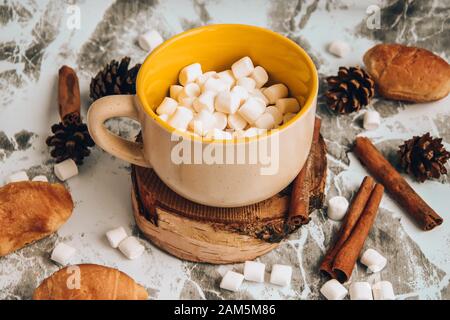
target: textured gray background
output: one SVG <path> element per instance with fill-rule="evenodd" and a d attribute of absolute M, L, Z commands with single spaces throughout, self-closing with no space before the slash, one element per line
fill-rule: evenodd
<path fill-rule="evenodd" d="M 166 39 L 189 28 L 212 23 L 243 23 L 267 27 L 295 40 L 312 56 L 321 76 L 321 93 L 324 89 L 323 77 L 337 72 L 338 66 L 362 64 L 362 54 L 376 42 L 396 42 L 426 47 L 449 61 L 449 16 L 450 0 L 418 1 L 384 1 L 377 3 L 381 9 L 381 29 L 368 30 L 366 8 L 375 1 L 263 0 L 229 1 L 225 0 L 117 1 L 106 0 L 90 1 L 29 0 L 29 1 L 0 1 L 0 177 L 5 177 L 15 171 L 26 169 L 30 176 L 45 174 L 53 181 L 52 161 L 44 142 L 51 124 L 57 122 L 56 86 L 58 69 L 63 63 L 75 67 L 79 73 L 83 102 L 83 113 L 88 108 L 88 80 L 106 63 L 125 55 L 131 56 L 134 63 L 142 61 L 147 54 L 136 45 L 136 36 L 149 29 L 157 29 Z M 270 285 L 245 283 L 239 293 L 229 293 L 218 288 L 223 270 L 229 268 L 241 271 L 242 265 L 222 267 L 183 262 L 164 253 L 143 239 L 147 252 L 137 261 L 128 261 L 117 251 L 109 247 L 104 237 L 105 231 L 122 224 L 131 232 L 139 236 L 133 222 L 129 196 L 129 165 L 97 149 L 80 170 L 80 175 L 67 183 L 76 202 L 73 216 L 57 234 L 0 259 L 0 299 L 29 299 L 35 287 L 46 277 L 59 268 L 48 257 L 56 242 L 63 241 L 77 248 L 73 263 L 98 263 L 119 268 L 147 287 L 153 299 L 179 298 L 220 299 L 236 298 L 265 299 L 319 299 L 319 287 L 325 280 L 317 274 L 318 265 L 340 224 L 329 220 L 324 211 L 314 213 L 311 223 L 294 234 L 277 249 L 259 259 L 270 267 L 275 262 L 294 266 L 292 286 L 285 288 Z M 382 279 L 392 281 L 398 299 L 450 299 L 450 232 L 448 213 L 450 192 L 448 176 L 440 179 L 412 185 L 446 220 L 441 227 L 426 233 L 419 230 L 401 210 L 385 195 L 377 220 L 365 246 L 375 248 L 388 257 L 388 265 L 380 274 L 370 275 L 359 264 L 351 279 L 373 282 Z M 348 149 L 357 135 L 368 135 L 394 164 L 395 153 L 402 140 L 430 131 L 432 135 L 443 137 L 446 148 L 450 148 L 450 121 L 449 98 L 431 104 L 411 105 L 376 98 L 369 108 L 378 110 L 382 116 L 382 125 L 377 131 L 365 132 L 361 127 L 363 111 L 349 115 L 337 117 L 328 111 L 320 97 L 318 111 L 323 120 L 322 132 L 329 148 L 327 192 L 328 197 L 338 194 L 351 197 L 366 173 Z M 326 45 L 333 39 L 347 40 L 352 46 L 351 56 L 339 60 L 326 52 Z M 126 137 L 133 136 L 139 129 L 135 123 L 125 120 L 113 120 L 108 124 L 116 132 Z M 81 30 L 71 30 L 66 26 L 68 5 L 74 3 L 79 7 L 81 15 Z"/>

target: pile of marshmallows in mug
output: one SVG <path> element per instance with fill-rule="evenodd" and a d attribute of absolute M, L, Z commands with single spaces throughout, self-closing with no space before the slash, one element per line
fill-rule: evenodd
<path fill-rule="evenodd" d="M 232 65 L 230 70 L 220 72 L 212 71 L 203 73 L 201 65 L 196 63 L 184 67 L 179 74 L 179 85 L 171 85 L 170 90 L 170 97 L 166 97 L 155 111 L 161 119 L 176 129 L 211 139 L 227 140 L 235 138 L 250 137 L 265 133 L 292 119 L 301 108 L 297 99 L 290 97 L 287 86 L 281 83 L 263 87 L 269 80 L 269 76 L 264 68 L 260 66 L 255 67 L 250 57 L 243 57 Z"/>

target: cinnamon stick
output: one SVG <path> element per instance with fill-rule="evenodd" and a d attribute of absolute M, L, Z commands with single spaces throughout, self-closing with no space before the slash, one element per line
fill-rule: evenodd
<path fill-rule="evenodd" d="M 354 152 L 363 164 L 379 182 L 383 184 L 394 200 L 410 214 L 419 226 L 426 231 L 430 230 L 441 224 L 443 220 L 412 188 L 408 183 L 386 159 L 381 154 L 368 138 L 362 137 L 357 137 L 355 145 Z"/>
<path fill-rule="evenodd" d="M 359 189 L 351 204 L 345 217 L 335 243 L 327 253 L 320 267 L 320 271 L 321 271 L 333 278 L 337 278 L 337 276 L 333 270 L 333 263 L 337 254 L 350 236 L 368 201 L 373 189 L 375 183 L 372 177 L 366 176 L 363 180 Z"/>
<path fill-rule="evenodd" d="M 310 221 L 309 213 L 310 197 L 310 180 L 307 176 L 311 171 L 310 169 L 312 165 L 312 157 L 309 156 L 305 164 L 293 183 L 290 204 L 287 219 L 287 224 L 290 229 L 295 228 L 301 225 L 306 224 Z M 318 143 L 320 135 L 321 119 L 317 118 L 315 120 L 313 137 L 312 142 L 314 144 Z"/>
<path fill-rule="evenodd" d="M 67 66 L 64 66 L 59 69 L 58 97 L 59 109 L 59 113 L 62 121 L 68 115 L 73 114 L 79 116 L 80 114 L 80 105 L 81 107 L 80 96 L 79 82 L 75 71 L 71 68 Z"/>
<path fill-rule="evenodd" d="M 364 210 L 349 237 L 342 246 L 336 256 L 333 265 L 333 271 L 340 282 L 344 282 L 349 279 L 359 255 L 363 247 L 365 241 L 371 229 L 377 215 L 379 206 L 384 192 L 384 187 L 380 184 L 376 184 L 364 209 Z"/>

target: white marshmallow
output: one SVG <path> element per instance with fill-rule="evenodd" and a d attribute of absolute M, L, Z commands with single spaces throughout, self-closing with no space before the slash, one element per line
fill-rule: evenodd
<path fill-rule="evenodd" d="M 193 113 L 189 108 L 183 107 L 177 107 L 175 112 L 172 115 L 167 122 L 168 122 L 168 124 L 175 128 L 182 130 L 186 130 L 189 123 L 193 118 Z"/>
<path fill-rule="evenodd" d="M 221 91 L 223 92 L 219 92 L 215 98 L 215 102 L 214 105 L 216 110 L 227 114 L 231 114 L 235 113 L 238 109 L 240 105 L 240 98 L 238 94 L 234 94 L 228 91 Z"/>
<path fill-rule="evenodd" d="M 296 98 L 283 98 L 277 100 L 275 105 L 279 110 L 282 114 L 291 113 L 296 113 L 300 111 L 300 106 Z"/>
<path fill-rule="evenodd" d="M 202 75 L 202 69 L 200 64 L 199 63 L 195 63 L 185 67 L 180 71 L 179 76 L 179 83 L 183 86 L 184 86 L 189 83 L 196 81 L 197 78 Z"/>
<path fill-rule="evenodd" d="M 193 105 L 194 101 L 198 98 L 194 97 L 187 97 L 180 100 L 179 107 L 184 107 L 192 111 L 193 112 L 195 112 L 195 108 L 194 110 Z"/>
<path fill-rule="evenodd" d="M 242 105 L 249 97 L 249 95 L 248 90 L 241 86 L 237 85 L 232 88 L 231 93 L 238 97 L 239 101 L 239 105 Z"/>
<path fill-rule="evenodd" d="M 44 175 L 37 175 L 39 176 L 35 176 L 32 180 L 32 181 L 39 182 L 48 182 L 48 180 L 46 176 Z"/>
<path fill-rule="evenodd" d="M 54 172 L 56 176 L 59 180 L 64 181 L 74 176 L 78 175 L 78 169 L 76 163 L 71 159 L 67 159 L 57 164 L 55 164 L 54 168 Z"/>
<path fill-rule="evenodd" d="M 349 289 L 350 299 L 353 300 L 373 300 L 372 291 L 370 284 L 367 282 L 355 282 L 350 285 Z"/>
<path fill-rule="evenodd" d="M 347 199 L 341 196 L 336 196 L 331 198 L 328 202 L 328 207 L 327 214 L 330 219 L 337 221 L 342 220 L 346 213 L 349 205 Z"/>
<path fill-rule="evenodd" d="M 374 300 L 395 300 L 395 294 L 392 285 L 389 281 L 381 281 L 377 283 L 376 283 L 372 286 L 373 296 Z"/>
<path fill-rule="evenodd" d="M 283 124 L 288 122 L 297 115 L 294 113 L 286 113 L 283 117 Z"/>
<path fill-rule="evenodd" d="M 269 101 L 262 91 L 258 89 L 257 89 L 250 93 L 252 97 L 260 99 L 264 104 L 266 107 L 269 103 Z"/>
<path fill-rule="evenodd" d="M 277 100 L 288 97 L 288 88 L 283 84 L 275 84 L 265 89 L 263 92 L 267 99 L 269 104 L 275 104 Z"/>
<path fill-rule="evenodd" d="M 213 129 L 216 123 L 216 118 L 213 113 L 212 113 L 205 109 L 204 109 L 197 113 L 189 124 L 189 129 L 195 133 L 202 136 L 206 134 L 209 130 Z"/>
<path fill-rule="evenodd" d="M 346 288 L 338 281 L 335 279 L 331 279 L 324 284 L 320 290 L 321 293 L 329 300 L 343 300 L 346 296 L 348 292 Z"/>
<path fill-rule="evenodd" d="M 165 122 L 167 122 L 169 118 L 169 115 L 165 114 L 161 114 L 163 115 L 159 115 L 159 118 Z"/>
<path fill-rule="evenodd" d="M 246 137 L 254 137 L 258 135 L 259 133 L 258 129 L 254 127 L 251 127 L 247 129 L 243 132 L 243 136 Z"/>
<path fill-rule="evenodd" d="M 244 275 L 237 273 L 233 271 L 228 271 L 223 278 L 220 284 L 220 288 L 231 291 L 235 292 L 238 291 L 244 279 Z"/>
<path fill-rule="evenodd" d="M 237 86 L 240 86 L 244 88 L 248 91 L 252 91 L 256 88 L 256 84 L 255 80 L 249 77 L 245 77 L 238 79 L 236 83 Z"/>
<path fill-rule="evenodd" d="M 293 267 L 285 265 L 275 264 L 272 266 L 272 270 L 270 278 L 270 283 L 281 286 L 287 286 L 290 284 L 292 275 L 292 268 Z"/>
<path fill-rule="evenodd" d="M 63 243 L 59 243 L 53 250 L 50 259 L 62 265 L 67 265 L 70 261 L 70 259 L 76 251 L 76 249 L 68 245 Z"/>
<path fill-rule="evenodd" d="M 188 83 L 183 89 L 182 93 L 180 94 L 186 97 L 197 97 L 200 95 L 201 91 L 201 90 L 198 84 L 194 83 Z"/>
<path fill-rule="evenodd" d="M 215 71 L 209 71 L 202 74 L 202 75 L 197 78 L 195 82 L 201 87 L 203 86 L 208 79 L 212 77 L 216 77 L 217 79 L 217 72 Z"/>
<path fill-rule="evenodd" d="M 202 110 L 206 110 L 210 112 L 214 112 L 214 103 L 216 95 L 216 92 L 212 91 L 207 91 L 202 93 L 199 97 L 195 99 L 193 103 L 193 107 L 197 112 L 201 112 Z"/>
<path fill-rule="evenodd" d="M 128 237 L 128 236 L 124 228 L 123 227 L 119 227 L 115 229 L 113 229 L 111 230 L 106 233 L 106 236 L 112 248 L 118 248 L 119 244 L 125 239 Z"/>
<path fill-rule="evenodd" d="M 224 71 L 217 73 L 217 77 L 224 82 L 228 84 L 230 88 L 233 87 L 236 83 L 236 79 L 235 79 L 232 71 L 231 70 L 227 70 L 225 71 Z"/>
<path fill-rule="evenodd" d="M 328 51 L 334 55 L 338 57 L 345 57 L 350 51 L 351 50 L 349 45 L 346 42 L 338 40 L 334 40 L 336 41 L 331 42 L 328 47 Z"/>
<path fill-rule="evenodd" d="M 166 114 L 170 116 L 171 115 L 174 113 L 178 105 L 178 102 L 172 98 L 166 96 L 156 110 L 156 113 L 159 115 Z"/>
<path fill-rule="evenodd" d="M 125 238 L 122 242 L 121 241 L 118 247 L 121 252 L 129 259 L 132 260 L 137 258 L 141 256 L 145 249 L 145 248 L 139 241 L 139 240 L 132 236 Z"/>
<path fill-rule="evenodd" d="M 227 124 L 227 115 L 221 112 L 214 112 L 213 117 L 214 115 L 215 120 L 214 124 L 214 128 L 221 130 L 223 130 L 226 128 Z"/>
<path fill-rule="evenodd" d="M 264 282 L 265 268 L 265 264 L 259 262 L 251 261 L 246 261 L 244 267 L 244 279 L 248 281 L 250 281 L 262 283 Z"/>
<path fill-rule="evenodd" d="M 20 171 L 11 175 L 7 178 L 5 179 L 5 183 L 10 183 L 24 181 L 29 181 L 29 178 L 26 172 L 24 171 Z"/>
<path fill-rule="evenodd" d="M 262 87 L 268 82 L 269 78 L 268 74 L 264 68 L 260 66 L 255 67 L 255 68 L 250 76 L 251 78 L 255 80 L 256 86 L 257 88 L 261 88 Z"/>
<path fill-rule="evenodd" d="M 273 116 L 269 113 L 265 112 L 254 122 L 255 127 L 262 129 L 268 129 L 268 130 L 272 129 L 275 125 L 275 121 Z"/>
<path fill-rule="evenodd" d="M 223 131 L 219 129 L 215 128 L 209 131 L 208 131 L 205 137 L 208 139 L 221 140 L 229 140 L 233 139 L 233 135 L 229 132 Z"/>
<path fill-rule="evenodd" d="M 363 120 L 363 125 L 366 130 L 374 130 L 378 128 L 381 122 L 380 115 L 377 111 L 371 111 L 369 110 L 365 112 Z"/>
<path fill-rule="evenodd" d="M 275 125 L 278 125 L 282 123 L 283 121 L 283 116 L 279 109 L 274 106 L 268 106 L 266 109 L 266 113 L 267 113 L 271 114 L 274 119 L 275 123 Z"/>
<path fill-rule="evenodd" d="M 178 101 L 178 98 L 180 94 L 183 90 L 183 86 L 177 85 L 171 85 L 169 91 L 171 92 L 169 94 L 171 98 Z"/>
<path fill-rule="evenodd" d="M 235 79 L 239 79 L 243 77 L 246 77 L 252 74 L 254 67 L 252 60 L 248 56 L 242 58 L 234 63 L 231 68 Z"/>
<path fill-rule="evenodd" d="M 151 52 L 162 43 L 164 42 L 164 41 L 162 37 L 159 33 L 159 32 L 155 30 L 151 30 L 139 36 L 138 41 L 139 46 L 144 50 Z"/>
<path fill-rule="evenodd" d="M 238 111 L 239 115 L 243 117 L 245 120 L 251 124 L 255 123 L 256 120 L 263 114 L 265 110 L 265 106 L 262 100 L 255 98 L 251 97 L 253 98 L 250 98 L 240 107 Z"/>
<path fill-rule="evenodd" d="M 204 84 L 202 87 L 202 92 L 211 91 L 218 93 L 218 92 L 225 91 L 229 90 L 230 88 L 228 84 L 220 79 L 218 79 L 214 77 L 210 77 Z"/>
<path fill-rule="evenodd" d="M 247 121 L 237 113 L 233 114 L 229 114 L 228 117 L 228 127 L 235 130 L 243 130 L 247 125 Z"/>
<path fill-rule="evenodd" d="M 377 251 L 369 248 L 363 253 L 361 257 L 360 262 L 366 266 L 367 266 L 369 271 L 375 273 L 380 271 L 385 267 L 387 263 L 387 259 L 383 256 Z"/>

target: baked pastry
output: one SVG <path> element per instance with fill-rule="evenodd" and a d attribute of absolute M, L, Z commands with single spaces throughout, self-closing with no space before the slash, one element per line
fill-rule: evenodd
<path fill-rule="evenodd" d="M 33 300 L 145 300 L 149 297 L 146 289 L 138 284 L 130 277 L 119 270 L 99 265 L 91 264 L 83 264 L 75 266 L 67 267 L 58 271 L 43 281 L 39 287 L 34 291 Z"/>
<path fill-rule="evenodd" d="M 57 231 L 68 219 L 71 215 L 74 205 L 70 194 L 62 184 L 52 184 L 45 182 L 34 182 L 26 181 L 24 182 L 17 182 L 8 184 L 0 189 L 0 256 L 4 256 L 33 242 L 41 239 Z"/>
<path fill-rule="evenodd" d="M 450 66 L 446 61 L 429 51 L 424 49 L 396 44 L 380 44 L 375 46 L 366 52 L 363 59 L 368 73 L 372 76 L 376 83 L 379 94 L 390 99 L 401 100 L 415 102 L 426 102 L 438 100 L 448 95 L 450 88 Z"/>

